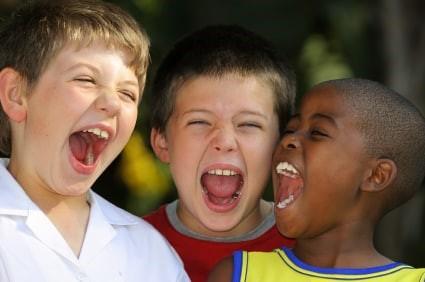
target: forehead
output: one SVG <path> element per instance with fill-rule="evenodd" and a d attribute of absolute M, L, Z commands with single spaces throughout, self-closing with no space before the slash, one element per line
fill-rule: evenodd
<path fill-rule="evenodd" d="M 120 57 L 127 66 L 129 66 L 132 59 L 132 57 L 128 49 L 124 47 L 100 40 L 95 40 L 93 41 L 66 41 L 61 48 L 57 50 L 56 54 L 52 58 L 53 61 L 58 55 L 65 56 L 72 54 L 80 54 L 84 55 L 87 53 L 96 53 L 96 50 L 102 51 L 106 51 L 111 54 L 114 54 Z"/>
<path fill-rule="evenodd" d="M 195 77 L 185 82 L 176 92 L 176 108 L 185 105 L 211 106 L 211 107 L 220 105 L 224 107 L 240 106 L 255 107 L 273 107 L 275 101 L 272 89 L 269 84 L 260 79 L 251 75 L 245 76 L 230 73 L 217 76 L 210 76 L 204 75 Z"/>
<path fill-rule="evenodd" d="M 333 117 L 334 118 L 342 118 L 354 121 L 353 109 L 340 93 L 339 93 L 337 89 L 331 86 L 326 85 L 324 86 L 318 86 L 314 87 L 304 95 L 301 104 L 299 111 L 299 114 L 306 117 L 315 114 L 325 114 Z"/>

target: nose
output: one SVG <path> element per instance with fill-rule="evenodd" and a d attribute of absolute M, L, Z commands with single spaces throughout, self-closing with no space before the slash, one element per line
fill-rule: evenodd
<path fill-rule="evenodd" d="M 297 135 L 293 133 L 285 136 L 283 138 L 281 142 L 281 146 L 285 149 L 295 149 L 300 148 L 300 141 Z"/>
<path fill-rule="evenodd" d="M 234 134 L 231 129 L 221 128 L 216 130 L 214 138 L 212 140 L 212 144 L 213 148 L 217 151 L 224 152 L 228 152 L 233 151 L 235 150 L 237 146 L 237 142 Z"/>
<path fill-rule="evenodd" d="M 120 110 L 121 106 L 121 102 L 117 94 L 113 93 L 112 91 L 108 91 L 104 90 L 101 95 L 98 96 L 95 102 L 96 109 L 103 112 L 108 116 L 113 116 L 117 114 Z"/>

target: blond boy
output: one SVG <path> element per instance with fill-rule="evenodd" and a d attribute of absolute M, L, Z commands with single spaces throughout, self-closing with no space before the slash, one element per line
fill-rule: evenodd
<path fill-rule="evenodd" d="M 11 158 L 0 160 L 0 281 L 188 281 L 187 277 L 178 258 L 163 238 L 148 224 L 111 204 L 90 190 L 91 185 L 123 148 L 133 131 L 142 94 L 149 57 L 148 52 L 149 42 L 146 35 L 129 15 L 114 5 L 97 1 L 40 1 L 21 7 L 0 32 L 0 100 L 2 107 L 0 114 L 0 150 Z"/>

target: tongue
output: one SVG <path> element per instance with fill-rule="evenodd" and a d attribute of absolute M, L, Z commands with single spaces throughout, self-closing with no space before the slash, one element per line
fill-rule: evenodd
<path fill-rule="evenodd" d="M 96 159 L 101 153 L 107 144 L 107 141 L 103 139 L 100 139 L 93 134 L 86 132 L 76 132 L 70 136 L 69 141 L 71 151 L 75 158 L 86 165 L 93 165 Z"/>
<path fill-rule="evenodd" d="M 203 174 L 201 181 L 203 186 L 207 191 L 210 195 L 211 194 L 216 197 L 225 198 L 231 198 L 239 189 L 241 185 L 241 175 L 229 176 L 223 176 L 207 174 Z"/>
<path fill-rule="evenodd" d="M 303 185 L 303 181 L 302 178 L 296 177 L 298 178 L 293 178 L 286 176 L 280 176 L 279 179 L 279 189 L 282 194 L 281 197 L 287 198 L 290 195 L 297 196 L 300 192 L 301 189 Z"/>
<path fill-rule="evenodd" d="M 84 138 L 82 133 L 75 133 L 70 136 L 69 141 L 70 146 L 72 154 L 73 154 L 76 159 L 82 162 L 84 161 L 86 156 L 88 147 L 90 146 L 88 142 L 87 143 L 86 138 Z"/>

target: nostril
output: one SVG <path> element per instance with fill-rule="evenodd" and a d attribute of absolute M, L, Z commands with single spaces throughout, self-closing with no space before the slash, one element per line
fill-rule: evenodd
<path fill-rule="evenodd" d="M 296 145 L 292 143 L 289 143 L 287 146 L 287 148 L 291 149 L 295 149 L 296 147 Z"/>

